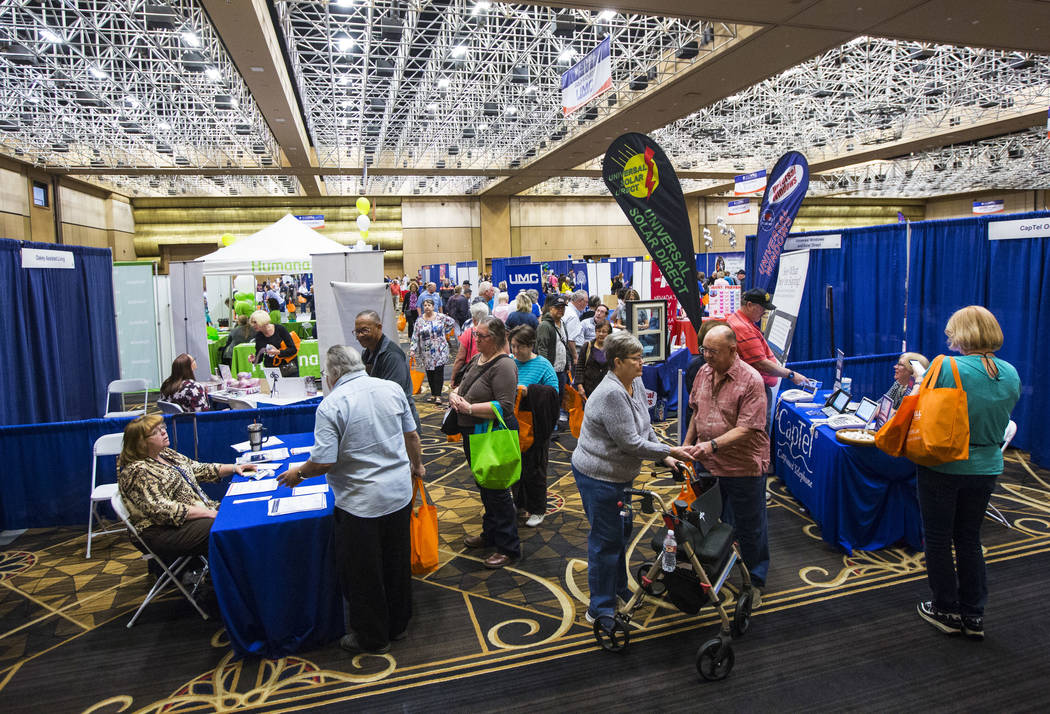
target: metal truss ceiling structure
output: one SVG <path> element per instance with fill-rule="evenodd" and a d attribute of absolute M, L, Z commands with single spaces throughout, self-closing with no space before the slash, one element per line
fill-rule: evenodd
<path fill-rule="evenodd" d="M 128 196 L 302 194 L 302 171 L 318 173 L 330 195 L 459 195 L 480 193 L 512 175 L 534 175 L 524 195 L 606 195 L 596 171 L 602 158 L 588 151 L 583 164 L 548 179 L 529 165 L 579 136 L 617 134 L 616 115 L 627 107 L 645 106 L 648 93 L 735 44 L 741 26 L 692 18 L 463 0 L 273 0 L 272 9 L 280 65 L 301 101 L 302 118 L 316 157 L 306 167 L 290 165 L 243 78 L 199 0 L 0 0 L 0 152 L 50 171 L 69 173 Z M 767 168 L 786 150 L 802 150 L 814 167 L 813 195 L 918 197 L 994 188 L 1048 188 L 1046 131 L 1036 128 L 1050 101 L 1050 56 L 861 36 L 703 108 L 654 131 L 693 195 L 723 193 L 728 175 Z M 613 89 L 567 118 L 561 113 L 560 76 L 607 35 L 611 38 Z"/>

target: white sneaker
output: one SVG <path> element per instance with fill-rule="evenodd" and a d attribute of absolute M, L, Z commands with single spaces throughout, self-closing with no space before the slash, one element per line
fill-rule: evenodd
<path fill-rule="evenodd" d="M 530 514 L 525 523 L 526 527 L 536 527 L 542 523 L 544 519 L 544 515 L 540 514 Z"/>
<path fill-rule="evenodd" d="M 596 618 L 592 616 L 589 610 L 589 609 L 585 611 L 585 619 L 588 624 L 592 624 L 594 623 Z"/>

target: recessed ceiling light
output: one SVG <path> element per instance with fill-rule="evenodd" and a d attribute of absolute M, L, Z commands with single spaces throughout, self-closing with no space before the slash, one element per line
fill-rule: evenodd
<path fill-rule="evenodd" d="M 26 100 L 33 104 L 36 104 L 40 102 L 40 97 L 34 94 L 30 94 L 26 96 Z"/>
<path fill-rule="evenodd" d="M 451 83 L 448 78 L 443 77 L 438 80 L 437 85 L 438 89 L 447 89 Z"/>
<path fill-rule="evenodd" d="M 566 62 L 572 60 L 576 55 L 575 49 L 570 46 L 565 48 L 559 55 L 558 60 L 562 62 Z"/>
<path fill-rule="evenodd" d="M 97 79 L 104 79 L 108 78 L 108 74 L 99 68 L 94 66 L 89 68 L 90 75 Z"/>
<path fill-rule="evenodd" d="M 261 73 L 265 71 L 265 67 L 255 66 L 251 66 L 250 71 L 258 73 Z"/>
<path fill-rule="evenodd" d="M 190 31 L 186 31 L 182 33 L 182 37 L 185 43 L 191 47 L 199 47 L 201 43 L 199 38 L 194 32 Z"/>
<path fill-rule="evenodd" d="M 339 52 L 346 52 L 352 49 L 356 44 L 353 38 L 346 36 L 336 38 L 336 46 Z"/>
<path fill-rule="evenodd" d="M 427 111 L 432 113 L 437 111 L 438 107 L 439 106 L 435 103 L 430 103 L 426 105 L 426 109 Z"/>
<path fill-rule="evenodd" d="M 124 102 L 128 104 L 129 106 L 134 107 L 139 107 L 141 103 L 135 96 L 128 95 L 124 97 Z"/>
<path fill-rule="evenodd" d="M 44 41 L 55 44 L 60 44 L 64 43 L 64 38 L 49 28 L 44 28 L 39 31 L 40 36 Z"/>
<path fill-rule="evenodd" d="M 162 131 L 170 131 L 171 129 L 171 125 L 166 122 L 162 122 L 158 124 L 158 129 Z"/>
<path fill-rule="evenodd" d="M 274 120 L 278 123 L 285 123 L 287 119 L 279 117 Z"/>
<path fill-rule="evenodd" d="M 206 76 L 213 81 L 219 81 L 221 78 L 221 74 L 217 68 L 211 67 L 205 71 Z"/>
<path fill-rule="evenodd" d="M 341 7 L 348 7 L 353 5 L 354 0 L 335 0 L 334 4 Z"/>
<path fill-rule="evenodd" d="M 484 123 L 482 123 L 477 125 L 477 127 L 476 127 L 478 131 L 486 131 L 489 129 L 489 125 Z"/>
<path fill-rule="evenodd" d="M 603 10 L 598 16 L 598 20 L 603 21 L 607 21 L 611 20 L 616 16 L 616 12 L 613 10 Z"/>
<path fill-rule="evenodd" d="M 467 46 L 461 44 L 453 47 L 451 51 L 451 55 L 456 58 L 460 58 L 464 57 L 467 53 Z"/>
<path fill-rule="evenodd" d="M 345 85 L 351 82 L 351 76 L 341 76 L 336 82 L 340 85 Z"/>
<path fill-rule="evenodd" d="M 535 94 L 536 90 L 536 86 L 531 85 L 526 88 L 525 93 L 531 95 L 531 94 Z"/>

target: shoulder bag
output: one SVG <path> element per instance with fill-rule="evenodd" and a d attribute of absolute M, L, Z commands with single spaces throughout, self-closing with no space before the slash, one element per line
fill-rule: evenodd
<path fill-rule="evenodd" d="M 427 574 L 439 565 L 438 544 L 438 523 L 436 507 L 427 492 L 425 485 L 421 479 L 413 477 L 413 495 L 410 519 L 411 543 L 411 572 L 416 575 Z M 417 508 L 417 495 L 419 499 Z"/>
<path fill-rule="evenodd" d="M 905 446 L 905 456 L 915 463 L 927 466 L 968 459 L 970 437 L 967 394 L 963 388 L 955 358 L 949 358 L 954 378 L 954 387 L 935 387 L 944 360 L 944 356 L 938 356 L 921 383 Z"/>
<path fill-rule="evenodd" d="M 508 429 L 502 416 L 498 402 L 491 402 L 496 418 L 488 422 L 486 431 L 469 435 L 470 459 L 470 467 L 476 481 L 480 487 L 492 490 L 502 490 L 508 488 L 519 480 L 521 472 L 521 455 L 518 431 Z M 498 430 L 492 430 L 497 420 L 503 428 Z"/>

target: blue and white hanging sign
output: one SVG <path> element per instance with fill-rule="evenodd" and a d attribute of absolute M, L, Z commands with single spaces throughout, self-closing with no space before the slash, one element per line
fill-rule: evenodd
<path fill-rule="evenodd" d="M 317 229 L 325 227 L 324 214 L 318 215 L 297 215 L 294 217 L 304 225 L 311 228 Z"/>
<path fill-rule="evenodd" d="M 1004 200 L 992 200 L 990 201 L 974 201 L 972 205 L 972 213 L 978 215 L 988 214 L 1002 212 L 1004 211 Z"/>
<path fill-rule="evenodd" d="M 736 176 L 734 180 L 734 195 L 741 195 L 761 193 L 765 189 L 766 183 L 766 170 L 760 170 L 760 171 L 743 175 Z"/>
<path fill-rule="evenodd" d="M 750 210 L 750 199 L 746 198 L 728 202 L 728 215 L 733 216 L 749 214 Z"/>
<path fill-rule="evenodd" d="M 611 88 L 611 63 L 610 59 L 611 37 L 607 35 L 598 45 L 579 62 L 561 76 L 561 87 L 563 103 L 563 115 L 568 116 L 594 98 Z"/>
<path fill-rule="evenodd" d="M 75 269 L 75 255 L 70 251 L 21 248 L 22 268 Z"/>
<path fill-rule="evenodd" d="M 993 240 L 1036 238 L 1043 238 L 1050 237 L 1050 216 L 1041 218 L 995 221 L 988 221 L 988 239 Z"/>

